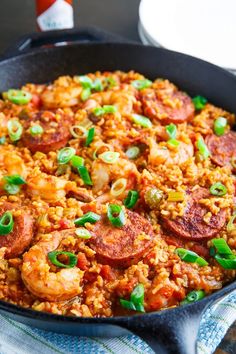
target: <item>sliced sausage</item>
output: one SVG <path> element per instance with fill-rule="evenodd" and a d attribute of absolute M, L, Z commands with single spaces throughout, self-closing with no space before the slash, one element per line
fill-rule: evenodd
<path fill-rule="evenodd" d="M 40 151 L 44 153 L 47 153 L 51 151 L 55 151 L 59 149 L 64 147 L 67 143 L 71 135 L 70 132 L 69 127 L 72 122 L 72 117 L 66 115 L 62 110 L 59 110 L 54 113 L 50 111 L 41 111 L 35 114 L 29 119 L 23 122 L 24 128 L 24 133 L 22 138 L 22 142 L 24 146 L 28 147 L 32 152 Z M 40 125 L 43 129 L 43 133 L 39 135 L 33 136 L 30 133 L 29 128 L 34 125 Z"/>
<path fill-rule="evenodd" d="M 134 212 L 126 210 L 126 222 L 124 226 L 120 228 L 113 226 L 109 221 L 106 216 L 103 216 L 101 220 L 95 224 L 95 227 L 93 231 L 93 236 L 90 240 L 90 247 L 95 250 L 99 261 L 115 267 L 127 267 L 134 263 L 138 262 L 149 248 L 152 242 L 154 235 L 151 224 L 145 218 Z"/>
<path fill-rule="evenodd" d="M 207 208 L 199 203 L 199 200 L 211 197 L 209 191 L 204 188 L 199 188 L 191 192 L 190 192 L 188 204 L 184 215 L 173 220 L 167 218 L 163 218 L 163 224 L 164 228 L 172 232 L 176 235 L 180 237 L 194 240 L 198 240 L 210 238 L 214 237 L 222 228 L 225 224 L 226 220 L 226 213 L 225 209 L 220 210 L 220 212 L 216 215 L 212 215 L 210 219 L 209 223 L 206 223 L 203 218 L 206 213 L 208 212 Z"/>
<path fill-rule="evenodd" d="M 217 136 L 213 134 L 207 136 L 206 139 L 206 143 L 211 153 L 211 158 L 214 163 L 220 166 L 227 166 L 225 165 L 232 167 L 231 163 L 231 159 L 236 157 L 236 132 L 231 131 L 221 136 Z"/>
<path fill-rule="evenodd" d="M 191 99 L 188 95 L 183 92 L 179 91 L 175 86 L 166 80 L 160 83 L 159 88 L 158 85 L 155 89 L 151 88 L 148 88 L 140 91 L 140 94 L 144 112 L 144 115 L 149 117 L 152 119 L 160 121 L 164 124 L 175 123 L 180 123 L 191 120 L 194 116 L 194 106 Z"/>
<path fill-rule="evenodd" d="M 26 250 L 30 243 L 32 239 L 33 235 L 33 219 L 30 215 L 26 213 L 21 209 L 21 214 L 13 217 L 14 223 L 13 230 L 9 234 L 5 235 L 0 235 L 0 248 L 6 246 L 7 250 L 5 255 L 7 259 L 16 257 L 22 254 Z M 0 206 L 0 215 L 2 216 L 6 211 L 17 210 L 17 207 L 13 204 L 6 202 Z"/>

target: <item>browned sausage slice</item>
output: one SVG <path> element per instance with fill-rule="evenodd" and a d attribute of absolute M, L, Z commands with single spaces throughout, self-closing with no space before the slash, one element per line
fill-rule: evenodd
<path fill-rule="evenodd" d="M 154 236 L 151 224 L 145 218 L 134 212 L 126 210 L 126 224 L 121 228 L 114 227 L 109 221 L 106 216 L 103 216 L 101 220 L 95 224 L 95 227 L 93 231 L 93 236 L 90 240 L 90 247 L 95 250 L 99 261 L 115 267 L 127 267 L 134 263 L 138 262 L 149 248 L 152 242 Z"/>
<path fill-rule="evenodd" d="M 32 152 L 40 151 L 44 153 L 47 153 L 51 151 L 55 151 L 65 146 L 67 143 L 70 137 L 69 125 L 72 123 L 72 119 L 70 116 L 66 116 L 62 110 L 57 110 L 56 113 L 49 111 L 41 111 L 35 114 L 29 119 L 23 122 L 24 128 L 24 133 L 22 138 L 22 142 L 24 146 L 28 147 Z M 39 135 L 33 136 L 29 133 L 29 128 L 34 125 L 40 125 L 43 129 L 43 133 Z"/>
<path fill-rule="evenodd" d="M 232 167 L 231 162 L 232 158 L 236 156 L 236 132 L 231 131 L 221 136 L 217 136 L 213 134 L 206 137 L 206 143 L 211 153 L 211 158 L 214 163 L 220 166 L 224 166 L 228 165 L 228 166 Z"/>
<path fill-rule="evenodd" d="M 13 258 L 18 256 L 22 254 L 26 249 L 29 245 L 33 236 L 33 221 L 32 217 L 21 209 L 21 214 L 14 217 L 14 226 L 12 232 L 6 235 L 0 235 L 0 247 L 6 247 L 7 249 L 6 254 L 6 258 Z M 17 207 L 13 204 L 6 202 L 0 206 L 0 215 L 3 215 L 7 211 L 13 210 L 17 210 Z"/>
<path fill-rule="evenodd" d="M 217 215 L 212 215 L 210 219 L 209 223 L 206 223 L 203 218 L 206 213 L 208 212 L 207 208 L 199 203 L 199 200 L 210 197 L 210 194 L 208 190 L 204 188 L 199 188 L 191 192 L 187 208 L 183 216 L 181 217 L 177 217 L 174 221 L 167 218 L 163 218 L 163 227 L 172 232 L 179 237 L 186 238 L 194 240 L 198 240 L 210 238 L 214 237 L 222 228 L 226 221 L 226 212 L 223 208 Z"/>
<path fill-rule="evenodd" d="M 148 88 L 140 91 L 141 99 L 143 106 L 144 111 L 144 115 L 152 119 L 160 121 L 164 124 L 175 123 L 180 123 L 191 120 L 194 116 L 194 106 L 191 99 L 188 95 L 183 92 L 179 91 L 175 86 L 166 80 L 159 83 L 159 87 L 155 88 L 156 89 Z"/>

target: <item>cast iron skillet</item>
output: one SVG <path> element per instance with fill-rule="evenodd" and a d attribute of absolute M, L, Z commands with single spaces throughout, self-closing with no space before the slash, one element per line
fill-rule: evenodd
<path fill-rule="evenodd" d="M 218 67 L 192 57 L 163 49 L 122 42 L 121 38 L 108 35 L 102 31 L 85 29 L 60 32 L 51 32 L 44 34 L 35 34 L 23 38 L 7 51 L 12 57 L 0 61 L 0 91 L 19 87 L 27 82 L 42 83 L 48 82 L 61 75 L 70 74 L 81 74 L 98 70 L 114 70 L 118 69 L 126 71 L 133 69 L 152 79 L 159 77 L 168 78 L 191 95 L 201 94 L 209 99 L 209 101 L 232 112 L 236 113 L 236 79 L 233 75 Z M 196 339 L 201 315 L 205 307 L 211 304 L 223 296 L 236 289 L 236 281 L 200 301 L 189 305 L 157 312 L 131 316 L 108 318 L 84 318 L 68 317 L 33 311 L 0 301 L 0 312 L 17 321 L 46 330 L 75 335 L 92 336 L 118 336 L 132 332 L 139 335 L 150 344 L 156 353 L 195 354 Z M 80 41 L 71 45 L 36 49 L 36 47 L 64 41 Z M 30 49 L 29 54 L 24 52 Z"/>

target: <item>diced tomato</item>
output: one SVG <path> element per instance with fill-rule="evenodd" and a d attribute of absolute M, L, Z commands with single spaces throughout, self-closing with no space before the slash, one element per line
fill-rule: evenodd
<path fill-rule="evenodd" d="M 195 243 L 197 244 L 194 244 L 191 248 L 191 250 L 195 252 L 200 256 L 204 258 L 208 258 L 209 256 L 209 250 L 206 246 L 199 244 Z"/>
<path fill-rule="evenodd" d="M 39 95 L 35 94 L 33 94 L 32 96 L 31 103 L 36 107 L 34 108 L 38 108 L 40 107 L 42 102 L 41 103 L 41 99 Z"/>
<path fill-rule="evenodd" d="M 134 278 L 132 279 L 131 279 L 127 282 L 128 281 L 123 282 L 121 281 L 117 287 L 116 289 L 118 296 L 123 297 L 127 297 L 132 291 L 134 287 L 137 282 L 138 281 Z"/>
<path fill-rule="evenodd" d="M 70 228 L 70 222 L 68 220 L 64 219 L 62 219 L 61 221 L 60 219 L 59 226 L 59 230 L 62 230 Z"/>
<path fill-rule="evenodd" d="M 172 298 L 174 291 L 174 290 L 171 286 L 167 285 L 165 286 L 163 286 L 157 293 L 153 294 L 150 292 L 147 296 L 147 301 L 148 309 L 151 311 L 153 311 L 168 307 L 169 306 L 174 304 L 174 302 L 177 302 L 177 299 Z"/>
<path fill-rule="evenodd" d="M 109 265 L 103 265 L 100 272 L 101 276 L 105 279 L 109 281 L 111 281 L 115 279 L 115 275 L 112 269 Z"/>
<path fill-rule="evenodd" d="M 82 270 L 87 270 L 89 265 L 89 261 L 87 259 L 85 254 L 81 252 L 79 252 L 77 256 L 77 267 L 81 269 Z"/>

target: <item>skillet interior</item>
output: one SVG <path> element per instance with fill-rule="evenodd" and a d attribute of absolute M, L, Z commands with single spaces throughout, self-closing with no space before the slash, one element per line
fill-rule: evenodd
<path fill-rule="evenodd" d="M 79 74 L 99 70 L 114 70 L 118 69 L 126 71 L 133 69 L 152 79 L 156 77 L 165 77 L 192 95 L 200 94 L 207 97 L 212 103 L 236 113 L 236 101 L 234 97 L 236 90 L 236 80 L 233 75 L 213 65 L 188 56 L 158 48 L 127 44 L 113 44 L 86 44 L 44 49 L 0 62 L 0 92 L 13 87 L 19 87 L 27 82 L 44 83 L 52 80 L 59 76 L 66 74 Z M 175 328 L 175 332 L 172 340 L 173 352 L 181 352 L 191 353 L 190 349 L 184 348 L 176 329 L 181 332 L 181 325 L 188 320 L 188 325 L 193 325 L 191 329 L 192 333 L 197 330 L 198 323 L 197 316 L 208 303 L 223 295 L 227 292 L 236 288 L 235 282 L 196 304 L 185 307 L 167 310 L 154 314 L 139 315 L 131 317 L 102 319 L 84 318 L 73 318 L 40 313 L 31 310 L 21 309 L 13 305 L 0 302 L 0 310 L 20 321 L 40 327 L 65 333 L 86 335 L 118 335 L 122 334 L 121 326 L 137 332 L 141 329 L 143 333 L 159 334 L 159 339 L 169 343 L 171 347 L 169 334 L 173 333 L 173 323 Z M 107 324 L 106 334 L 101 324 Z M 160 350 L 155 342 L 154 348 Z"/>

